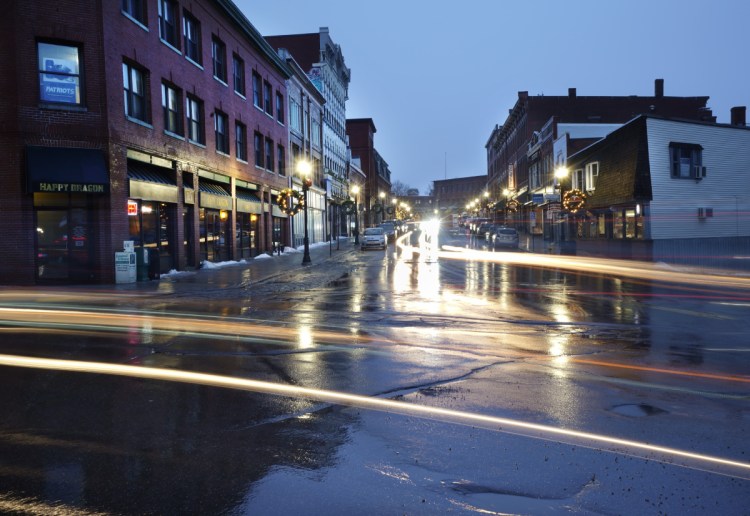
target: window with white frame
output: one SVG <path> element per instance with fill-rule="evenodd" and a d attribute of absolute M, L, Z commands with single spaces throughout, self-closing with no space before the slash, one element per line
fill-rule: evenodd
<path fill-rule="evenodd" d="M 300 112 L 301 114 L 300 104 L 294 99 L 290 97 L 290 111 L 289 115 L 291 128 L 301 133 L 302 129 L 301 118 Z"/>
<path fill-rule="evenodd" d="M 583 169 L 575 169 L 572 175 L 572 188 L 574 189 L 585 190 L 585 177 Z"/>
<path fill-rule="evenodd" d="M 589 191 L 594 191 L 596 186 L 596 182 L 599 174 L 599 162 L 593 162 L 591 163 L 587 163 L 585 167 L 585 186 L 584 190 Z"/>

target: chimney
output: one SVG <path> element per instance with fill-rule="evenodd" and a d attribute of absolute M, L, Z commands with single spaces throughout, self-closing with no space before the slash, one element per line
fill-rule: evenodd
<path fill-rule="evenodd" d="M 730 111 L 731 113 L 731 125 L 740 126 L 746 126 L 746 106 L 738 106 L 736 107 L 732 107 Z"/>
<path fill-rule="evenodd" d="M 655 96 L 656 98 L 660 98 L 664 96 L 664 79 L 656 79 L 655 82 Z"/>
<path fill-rule="evenodd" d="M 518 95 L 519 100 L 524 100 L 528 99 L 528 91 L 520 91 L 519 90 Z"/>
<path fill-rule="evenodd" d="M 575 98 L 577 94 L 576 92 L 576 88 L 568 88 L 568 96 L 571 98 Z"/>

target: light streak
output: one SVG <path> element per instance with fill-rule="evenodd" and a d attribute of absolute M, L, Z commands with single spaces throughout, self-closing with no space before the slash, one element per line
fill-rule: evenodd
<path fill-rule="evenodd" d="M 738 469 L 750 475 L 750 463 L 658 445 L 587 432 L 462 411 L 418 405 L 394 400 L 255 380 L 209 374 L 166 369 L 93 362 L 38 358 L 10 355 L 0 355 L 0 365 L 49 370 L 104 374 L 203 385 L 320 401 L 335 404 L 455 422 L 466 424 L 477 424 L 487 428 L 505 431 L 504 427 L 538 433 L 543 440 L 553 437 L 578 439 L 601 445 L 608 445 L 697 461 L 701 463 Z M 645 460 L 656 460 L 649 457 L 641 457 Z M 612 448 L 611 452 L 622 453 Z"/>
<path fill-rule="evenodd" d="M 616 363 L 571 357 L 570 361 L 583 364 L 596 365 L 613 368 L 635 370 L 665 374 L 726 381 L 746 383 L 750 383 L 750 377 L 731 375 L 724 375 L 709 373 L 703 373 L 691 371 L 684 371 L 661 368 L 645 366 L 641 366 Z"/>
<path fill-rule="evenodd" d="M 647 279 L 656 281 L 728 288 L 735 289 L 750 289 L 750 278 L 747 277 L 664 270 L 660 269 L 658 264 L 652 262 L 594 258 L 590 257 L 572 257 L 529 253 L 507 252 L 490 252 L 451 246 L 444 246 L 438 257 L 449 259 L 465 259 L 515 264 L 525 266 L 581 271 L 591 274 L 606 274 L 618 277 L 625 277 L 641 280 Z"/>

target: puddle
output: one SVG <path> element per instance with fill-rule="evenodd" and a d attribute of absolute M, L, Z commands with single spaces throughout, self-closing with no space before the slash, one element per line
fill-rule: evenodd
<path fill-rule="evenodd" d="M 623 404 L 614 406 L 609 410 L 612 412 L 629 417 L 643 417 L 667 413 L 665 410 L 646 404 Z"/>

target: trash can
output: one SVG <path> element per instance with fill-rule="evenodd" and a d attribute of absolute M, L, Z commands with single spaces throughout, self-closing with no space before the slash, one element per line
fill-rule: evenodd
<path fill-rule="evenodd" d="M 160 278 L 160 257 L 158 248 L 148 248 L 148 279 L 152 280 Z"/>

